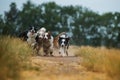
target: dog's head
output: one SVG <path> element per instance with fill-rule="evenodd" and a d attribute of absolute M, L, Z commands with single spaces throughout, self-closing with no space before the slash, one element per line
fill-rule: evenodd
<path fill-rule="evenodd" d="M 44 34 L 44 39 L 47 40 L 51 39 L 51 31 L 50 33 L 49 31 Z"/>
<path fill-rule="evenodd" d="M 46 31 L 47 30 L 43 27 L 37 31 L 38 37 L 42 39 L 43 39 Z"/>
<path fill-rule="evenodd" d="M 59 46 L 64 47 L 64 46 L 68 46 L 69 42 L 69 38 L 70 39 L 66 34 L 64 34 L 60 36 L 58 40 L 59 44 Z"/>
<path fill-rule="evenodd" d="M 34 26 L 33 26 L 29 28 L 28 32 L 31 32 L 33 35 L 36 31 L 36 30 Z"/>
<path fill-rule="evenodd" d="M 36 31 L 35 27 L 30 27 L 28 31 L 27 36 L 29 38 L 35 38 L 36 36 Z"/>
<path fill-rule="evenodd" d="M 46 31 L 46 30 L 43 26 L 40 30 L 40 31 L 45 33 Z"/>

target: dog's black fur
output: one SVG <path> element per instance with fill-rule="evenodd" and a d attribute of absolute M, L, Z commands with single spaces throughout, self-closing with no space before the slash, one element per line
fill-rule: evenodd
<path fill-rule="evenodd" d="M 27 41 L 28 35 L 27 37 L 27 33 L 31 30 L 34 29 L 35 32 L 38 30 L 34 27 L 29 27 L 29 29 L 22 32 L 17 36 L 23 40 L 23 41 Z M 37 39 L 37 38 L 36 37 L 36 39 Z"/>

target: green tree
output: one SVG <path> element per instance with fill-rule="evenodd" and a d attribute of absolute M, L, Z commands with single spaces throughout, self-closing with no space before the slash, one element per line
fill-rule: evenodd
<path fill-rule="evenodd" d="M 42 19 L 44 21 L 42 26 L 45 27 L 46 27 L 46 29 L 52 32 L 56 32 L 60 29 L 59 28 L 61 17 L 60 15 L 61 7 L 57 5 L 57 4 L 53 2 L 48 2 L 50 3 L 46 3 L 42 4 L 43 13 L 42 16 L 43 16 Z"/>
<path fill-rule="evenodd" d="M 20 10 L 18 10 L 16 5 L 15 3 L 11 3 L 10 6 L 10 10 L 5 13 L 5 16 L 2 20 L 2 16 L 0 16 L 0 33 L 10 35 L 16 35 L 16 34 L 29 28 L 29 26 L 34 26 L 38 28 L 39 29 L 42 27 L 44 27 L 48 30 L 46 31 L 51 31 L 53 34 L 55 36 L 62 32 L 66 32 L 70 35 L 72 44 L 81 45 L 102 46 L 100 45 L 102 45 L 110 47 L 116 47 L 116 44 L 119 43 L 120 25 L 120 12 L 112 13 L 111 12 L 100 15 L 97 13 L 87 8 L 85 8 L 81 6 L 71 6 L 73 5 L 67 6 L 60 6 L 55 3 L 56 2 L 51 2 L 45 3 L 38 5 L 33 4 L 31 1 L 27 1 L 27 2 L 23 4 L 23 8 Z"/>
<path fill-rule="evenodd" d="M 14 2 L 10 4 L 10 10 L 7 12 L 5 12 L 5 17 L 4 18 L 5 22 L 5 26 L 3 28 L 3 34 L 10 35 L 15 35 L 15 34 L 17 30 L 17 26 L 18 28 L 17 23 L 18 19 L 19 11 L 17 8 L 16 3 L 14 3 Z"/>
<path fill-rule="evenodd" d="M 0 16 L 0 35 L 1 35 L 3 31 L 3 28 L 5 25 L 1 14 Z"/>
<path fill-rule="evenodd" d="M 35 26 L 35 25 L 37 14 L 38 13 L 34 4 L 33 4 L 29 1 L 26 2 L 28 3 L 23 4 L 23 8 L 20 12 L 20 18 L 19 19 L 20 29 L 18 30 L 23 31 L 27 29 L 31 26 Z"/>

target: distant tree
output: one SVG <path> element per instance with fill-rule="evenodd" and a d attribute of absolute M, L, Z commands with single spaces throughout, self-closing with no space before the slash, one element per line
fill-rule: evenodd
<path fill-rule="evenodd" d="M 26 1 L 28 2 L 23 4 L 23 8 L 20 12 L 20 16 L 19 21 L 20 27 L 19 31 L 20 29 L 20 32 L 25 30 L 29 28 L 31 26 L 35 26 L 36 18 L 38 13 L 34 4 L 33 5 L 30 1 Z"/>
<path fill-rule="evenodd" d="M 44 22 L 43 21 L 42 26 L 46 27 L 47 29 L 48 30 L 52 32 L 58 32 L 58 31 L 60 28 L 60 24 L 61 16 L 60 15 L 61 7 L 59 6 L 54 2 L 50 2 L 48 3 L 44 3 L 42 4 L 42 8 L 44 12 L 42 15 L 43 16 L 42 19 Z"/>
<path fill-rule="evenodd" d="M 5 22 L 5 26 L 3 28 L 3 34 L 11 35 L 15 35 L 15 34 L 17 30 L 17 26 L 18 28 L 17 23 L 18 19 L 19 11 L 17 8 L 16 3 L 14 3 L 14 2 L 10 4 L 10 10 L 7 12 L 5 12 L 5 17 L 4 18 Z"/>
<path fill-rule="evenodd" d="M 61 31 L 63 28 L 63 30 L 68 32 L 70 29 L 70 28 L 74 22 L 73 19 L 74 21 L 74 17 L 76 14 L 76 10 L 72 5 L 70 6 L 63 6 L 61 9 L 61 14 L 60 12 L 61 18 L 61 23 L 62 27 Z"/>
<path fill-rule="evenodd" d="M 26 30 L 27 29 L 31 26 L 35 26 L 38 29 L 42 28 L 40 27 L 44 27 L 48 30 L 46 31 L 51 31 L 54 36 L 55 36 L 62 32 L 67 32 L 68 34 L 71 38 L 71 44 L 80 45 L 102 46 L 112 47 L 116 47 L 119 42 L 120 30 L 120 14 L 119 12 L 111 13 L 111 12 L 100 15 L 97 13 L 87 8 L 85 8 L 81 6 L 71 6 L 73 5 L 67 6 L 60 6 L 58 5 L 54 2 L 43 3 L 39 5 L 36 5 L 32 3 L 32 2 L 28 0 L 27 2 L 23 4 L 23 6 L 21 10 L 18 10 L 16 5 L 14 2 L 10 4 L 10 10 L 6 12 L 4 17 L 3 19 L 1 15 L 0 18 L 0 34 L 12 35 L 16 35 L 21 32 Z"/>
<path fill-rule="evenodd" d="M 3 28 L 5 25 L 1 14 L 0 16 L 0 35 L 1 35 L 3 31 Z"/>
<path fill-rule="evenodd" d="M 100 33 L 101 38 L 101 42 L 103 42 L 104 40 L 104 45 L 110 47 L 111 47 L 115 44 L 117 35 L 115 34 L 117 33 L 115 27 L 116 29 L 115 23 L 114 14 L 112 13 L 106 13 L 102 15 L 100 21 L 99 20 L 100 24 L 100 28 L 102 31 Z M 101 44 L 102 44 L 103 43 L 101 43 Z"/>
<path fill-rule="evenodd" d="M 77 5 L 76 10 L 77 8 L 76 15 L 76 19 L 74 19 L 74 27 L 75 25 L 74 34 L 73 32 L 74 36 L 75 36 L 79 35 L 78 36 L 77 40 L 75 37 L 74 39 L 76 43 L 77 41 L 77 44 L 84 45 L 95 45 L 93 46 L 97 45 L 98 45 L 98 44 L 95 38 L 96 38 L 97 32 L 97 23 L 99 15 L 96 13 L 86 8 L 78 7 Z"/>

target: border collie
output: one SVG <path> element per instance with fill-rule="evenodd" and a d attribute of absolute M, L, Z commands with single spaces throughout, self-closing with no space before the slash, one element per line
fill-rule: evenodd
<path fill-rule="evenodd" d="M 68 57 L 68 54 L 69 42 L 70 39 L 66 33 L 64 33 L 60 35 L 58 40 L 59 48 L 59 54 L 61 54 L 61 56 L 65 56 L 65 53 Z"/>
<path fill-rule="evenodd" d="M 34 27 L 33 27 L 28 31 L 27 36 L 28 37 L 27 40 L 28 44 L 35 48 L 36 42 L 37 33 L 36 32 Z"/>
<path fill-rule="evenodd" d="M 36 31 L 35 27 L 30 27 L 29 29 L 22 32 L 17 36 L 23 40 L 23 41 L 27 41 L 28 35 L 27 37 L 28 32 L 32 30 L 36 32 Z"/>

